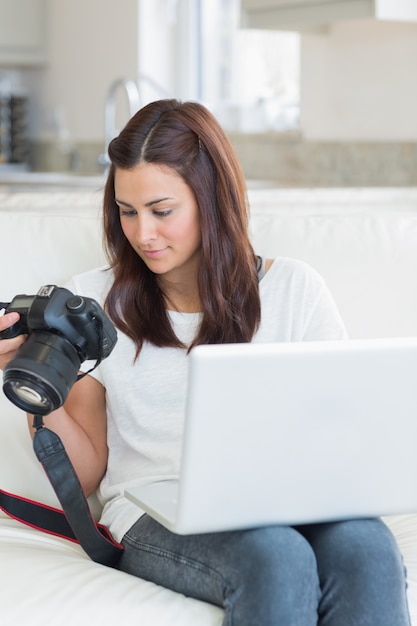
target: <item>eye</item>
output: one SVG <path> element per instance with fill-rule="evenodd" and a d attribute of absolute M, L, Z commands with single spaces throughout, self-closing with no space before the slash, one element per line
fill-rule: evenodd
<path fill-rule="evenodd" d="M 172 213 L 172 209 L 168 209 L 164 210 L 154 210 L 154 215 L 158 217 L 163 218 L 168 216 Z"/>
<path fill-rule="evenodd" d="M 120 215 L 125 217 L 129 217 L 134 216 L 137 214 L 137 211 L 133 209 L 126 209 L 120 208 Z"/>

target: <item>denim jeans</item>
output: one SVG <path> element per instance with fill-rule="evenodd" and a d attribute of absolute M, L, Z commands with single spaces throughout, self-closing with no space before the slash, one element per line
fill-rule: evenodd
<path fill-rule="evenodd" d="M 389 529 L 378 519 L 359 520 L 294 527 L 275 526 L 239 531 L 183 536 L 173 534 L 148 516 L 144 514 L 125 535 L 123 542 L 125 549 L 120 562 L 120 569 L 189 596 L 217 605 L 224 608 L 224 626 L 410 626 L 407 606 L 405 574 L 401 556 Z"/>

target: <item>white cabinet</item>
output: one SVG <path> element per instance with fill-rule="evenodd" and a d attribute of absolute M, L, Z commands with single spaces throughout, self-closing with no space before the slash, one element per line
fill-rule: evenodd
<path fill-rule="evenodd" d="M 339 21 L 365 18 L 392 21 L 417 22 L 417 0 L 241 0 L 242 20 L 242 26 L 261 29 L 300 30 L 317 27 Z"/>
<path fill-rule="evenodd" d="M 0 66 L 31 66 L 43 64 L 46 60 L 46 0 L 0 0 Z"/>

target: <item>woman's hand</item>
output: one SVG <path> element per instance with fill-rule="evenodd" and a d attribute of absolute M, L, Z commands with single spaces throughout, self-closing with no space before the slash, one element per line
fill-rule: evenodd
<path fill-rule="evenodd" d="M 0 369 L 3 370 L 9 362 L 15 355 L 19 347 L 23 344 L 26 339 L 27 335 L 17 335 L 19 336 L 9 339 L 0 339 Z M 19 319 L 19 314 L 15 312 L 11 312 L 4 315 L 0 316 L 0 331 L 2 331 L 16 323 Z"/>

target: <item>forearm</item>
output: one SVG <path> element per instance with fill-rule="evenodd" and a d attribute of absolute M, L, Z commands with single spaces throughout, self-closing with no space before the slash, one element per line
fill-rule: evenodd
<path fill-rule="evenodd" d="M 106 470 L 108 453 L 107 444 L 107 424 L 104 389 L 93 377 L 87 376 L 74 385 L 64 405 L 50 414 L 43 417 L 44 425 L 55 432 L 59 436 L 74 467 L 84 491 L 87 496 L 96 490 Z M 32 437 L 34 437 L 33 416 L 28 416 L 29 429 Z"/>
<path fill-rule="evenodd" d="M 68 414 L 62 407 L 49 415 L 43 418 L 43 422 L 46 427 L 53 431 L 59 436 L 74 467 L 81 484 L 84 492 L 87 497 L 93 493 L 97 488 L 106 469 L 107 455 L 105 455 L 103 449 L 97 449 L 82 427 L 73 419 Z M 33 424 L 34 419 L 32 415 L 28 415 L 28 424 L 30 433 L 33 439 L 35 431 Z"/>

